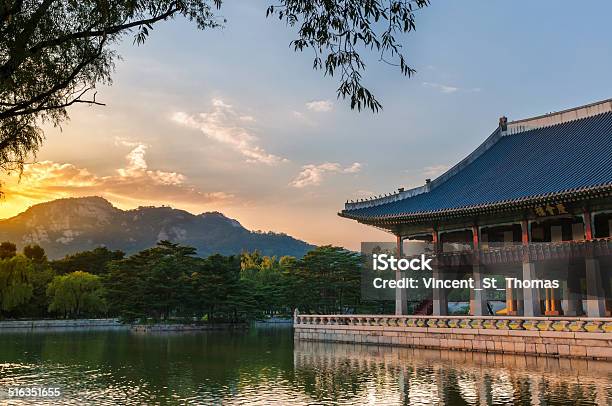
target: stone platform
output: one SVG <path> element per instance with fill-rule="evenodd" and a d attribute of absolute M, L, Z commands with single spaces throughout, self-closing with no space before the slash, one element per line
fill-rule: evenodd
<path fill-rule="evenodd" d="M 294 316 L 294 339 L 299 340 L 368 344 L 467 351 L 561 357 L 597 359 L 612 361 L 612 318 L 551 317 L 423 316 L 349 315 L 298 315 Z"/>

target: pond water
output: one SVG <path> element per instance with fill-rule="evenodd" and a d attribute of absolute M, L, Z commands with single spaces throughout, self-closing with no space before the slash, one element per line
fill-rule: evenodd
<path fill-rule="evenodd" d="M 591 361 L 509 356 L 326 343 L 294 342 L 291 328 L 256 328 L 242 332 L 213 332 L 158 334 L 133 333 L 123 330 L 31 332 L 0 332 L 0 404 L 46 404 L 43 400 L 29 401 L 6 398 L 8 387 L 59 386 L 62 392 L 60 399 L 47 400 L 47 404 L 103 405 L 108 404 L 174 404 L 337 405 L 515 405 L 608 405 L 612 404 L 612 363 Z"/>

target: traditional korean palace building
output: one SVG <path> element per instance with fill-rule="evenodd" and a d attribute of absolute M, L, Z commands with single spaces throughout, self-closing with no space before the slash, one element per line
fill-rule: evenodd
<path fill-rule="evenodd" d="M 525 280 L 538 279 L 547 269 L 566 269 L 567 277 L 559 289 L 505 289 L 506 316 L 585 316 L 594 318 L 611 316 L 612 307 L 611 295 L 612 253 L 612 99 L 597 103 L 532 118 L 509 122 L 502 116 L 497 128 L 480 146 L 455 166 L 434 180 L 427 180 L 423 186 L 408 190 L 401 189 L 387 196 L 347 203 L 338 215 L 394 233 L 400 253 L 405 240 L 419 240 L 428 243 L 438 272 L 464 273 L 479 281 L 485 273 L 503 274 Z M 470 299 L 470 315 L 487 317 L 491 311 L 482 292 L 472 291 Z M 427 313 L 442 316 L 448 313 L 447 290 L 433 290 L 433 299 Z M 397 289 L 396 294 L 396 315 L 407 314 L 407 290 Z"/>

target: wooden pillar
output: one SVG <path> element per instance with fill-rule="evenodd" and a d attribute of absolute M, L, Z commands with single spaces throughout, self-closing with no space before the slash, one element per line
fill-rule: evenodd
<path fill-rule="evenodd" d="M 550 315 L 559 315 L 561 314 L 561 310 L 559 306 L 558 300 L 555 296 L 555 289 L 551 287 L 550 298 L 551 301 L 550 306 Z"/>
<path fill-rule="evenodd" d="M 507 312 L 505 313 L 508 315 L 517 315 L 517 309 L 516 309 L 514 296 L 513 289 L 511 285 L 507 285 L 505 290 L 506 294 L 506 308 Z"/>
<path fill-rule="evenodd" d="M 432 315 L 439 315 L 443 316 L 448 314 L 448 307 L 446 293 L 445 289 L 440 289 L 433 287 L 433 308 Z M 438 231 L 434 228 L 432 232 L 432 241 L 434 245 L 434 252 L 438 254 L 442 253 L 443 249 L 441 242 L 439 240 L 439 236 Z M 439 260 L 438 263 L 434 268 L 432 276 L 437 279 L 441 279 Z"/>
<path fill-rule="evenodd" d="M 524 245 L 528 245 L 530 241 L 529 224 L 527 220 L 523 220 L 522 222 L 521 220 L 522 244 Z"/>
<path fill-rule="evenodd" d="M 516 315 L 520 315 L 524 314 L 524 308 L 523 293 L 522 289 L 518 289 L 514 291 L 515 295 L 516 311 Z"/>
<path fill-rule="evenodd" d="M 508 285 L 505 290 L 506 302 L 506 315 L 518 315 L 517 309 L 516 300 L 514 297 L 514 294 L 512 286 Z"/>
<path fill-rule="evenodd" d="M 473 248 L 474 252 L 477 252 L 478 251 L 480 247 L 480 243 L 479 228 L 478 226 L 474 226 L 472 227 L 473 239 Z"/>
<path fill-rule="evenodd" d="M 524 280 L 533 280 L 537 278 L 536 268 L 529 255 L 528 246 L 530 242 L 529 224 L 527 220 L 523 220 L 521 223 L 522 231 L 522 243 L 524 251 L 522 269 L 522 276 Z M 540 293 L 539 289 L 523 288 L 523 315 L 529 317 L 540 316 L 542 311 L 541 308 L 540 297 Z"/>
<path fill-rule="evenodd" d="M 563 311 L 564 315 L 573 317 L 577 316 L 581 316 L 583 314 L 582 305 L 582 300 L 580 292 L 580 281 L 579 276 L 575 274 L 568 274 L 568 280 L 564 284 L 563 303 L 565 304 L 565 308 Z"/>
<path fill-rule="evenodd" d="M 473 240 L 473 253 L 472 276 L 474 281 L 475 287 L 482 288 L 482 277 L 479 253 L 480 246 L 479 235 L 479 230 L 478 226 L 472 226 Z M 484 316 L 486 312 L 486 296 L 482 290 L 478 290 L 470 289 L 470 314 L 474 316 Z"/>
<path fill-rule="evenodd" d="M 592 224 L 592 219 L 590 211 L 585 209 L 584 211 L 583 218 L 585 229 L 585 239 L 591 241 L 594 237 L 594 236 Z"/>
<path fill-rule="evenodd" d="M 602 285 L 601 271 L 600 267 L 599 260 L 588 255 L 585 261 L 585 267 L 587 291 L 586 307 L 588 317 L 605 317 L 606 315 L 604 292 Z"/>
<path fill-rule="evenodd" d="M 558 316 L 562 314 L 562 309 L 560 305 L 560 301 L 555 295 L 555 289 L 551 288 L 544 289 L 546 294 L 545 305 L 545 316 Z"/>
<path fill-rule="evenodd" d="M 433 245 L 434 253 L 442 252 L 442 246 L 439 241 L 439 235 L 437 230 L 435 228 L 432 232 L 432 241 Z"/>
<path fill-rule="evenodd" d="M 588 317 L 606 317 L 606 304 L 604 291 L 602 283 L 601 271 L 599 261 L 593 254 L 592 249 L 588 249 L 586 254 L 585 265 L 587 296 L 586 304 Z M 592 217 L 590 211 L 585 208 L 583 216 L 585 225 L 585 239 L 591 242 L 594 238 L 594 234 L 592 224 Z"/>
<path fill-rule="evenodd" d="M 568 270 L 567 280 L 563 284 L 563 296 L 562 300 L 564 307 L 559 304 L 559 308 L 564 310 L 562 310 L 563 315 L 572 317 L 584 315 L 583 306 L 583 302 L 581 284 L 581 278 L 574 268 L 575 267 L 570 267 Z M 586 208 L 583 212 L 584 239 L 588 240 L 592 240 L 593 236 L 592 217 L 590 212 Z"/>
<path fill-rule="evenodd" d="M 395 293 L 395 315 L 407 315 L 407 300 L 406 289 L 402 288 L 396 288 Z M 403 238 L 401 235 L 397 235 L 397 251 L 398 259 L 403 256 Z M 402 277 L 401 271 L 397 270 L 395 273 L 395 279 L 399 281 Z"/>

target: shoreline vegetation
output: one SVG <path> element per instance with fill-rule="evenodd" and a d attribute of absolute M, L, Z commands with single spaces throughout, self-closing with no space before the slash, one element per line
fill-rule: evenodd
<path fill-rule="evenodd" d="M 126 323 L 117 318 L 88 318 L 86 319 L 49 319 L 27 320 L 4 320 L 0 321 L 0 332 L 30 330 L 49 330 L 64 329 L 68 330 L 105 329 L 128 329 L 135 332 L 174 331 L 220 330 L 243 329 L 248 329 L 251 323 L 243 322 L 218 322 L 208 323 L 183 321 L 145 322 Z"/>
<path fill-rule="evenodd" d="M 177 325 L 210 326 L 218 324 L 247 324 L 254 321 L 268 322 L 291 319 L 295 308 L 307 313 L 332 314 L 383 313 L 392 311 L 393 302 L 363 302 L 360 297 L 360 271 L 363 264 L 361 255 L 340 247 L 322 246 L 311 250 L 303 258 L 264 256 L 257 251 L 228 256 L 212 255 L 204 258 L 196 256 L 195 248 L 161 240 L 156 246 L 126 257 L 123 252 L 99 248 L 70 255 L 62 259 L 49 261 L 42 247 L 35 245 L 25 246 L 19 253 L 15 244 L 7 242 L 0 243 L 0 324 L 5 320 L 49 320 L 116 319 L 129 325 Z"/>
<path fill-rule="evenodd" d="M 61 328 L 76 328 L 80 329 L 87 328 L 97 328 L 102 327 L 111 328 L 122 328 L 130 326 L 122 323 L 116 318 L 100 318 L 92 319 L 88 318 L 86 319 L 45 319 L 23 320 L 19 319 L 11 320 L 0 320 L 0 332 L 16 330 L 41 330 Z"/>

